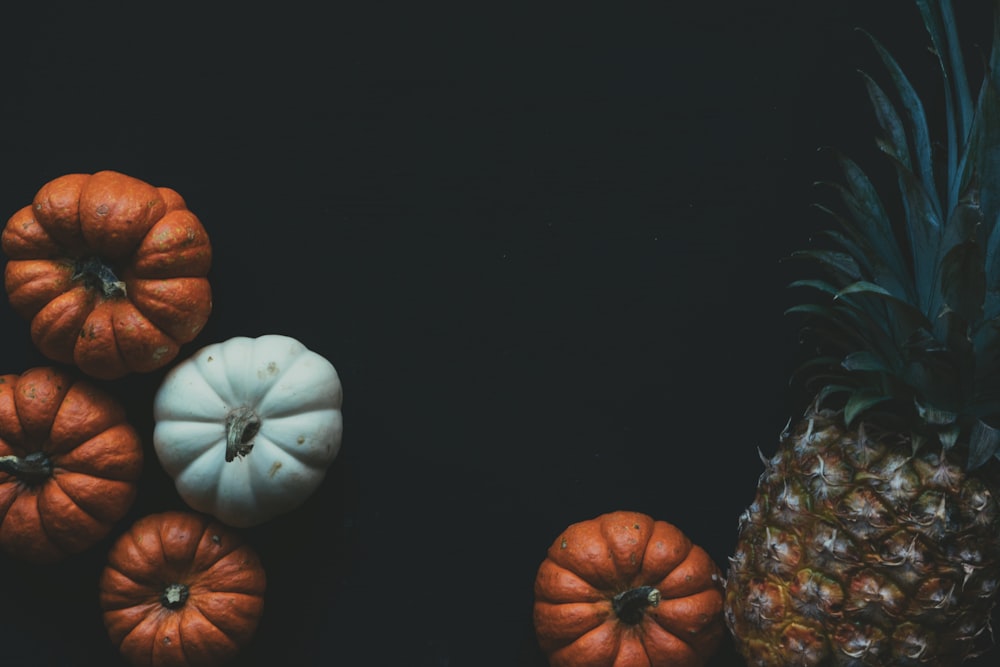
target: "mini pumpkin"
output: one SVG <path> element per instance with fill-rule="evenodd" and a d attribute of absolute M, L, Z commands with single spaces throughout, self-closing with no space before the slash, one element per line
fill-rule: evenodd
<path fill-rule="evenodd" d="M 169 511 L 140 518 L 113 543 L 99 581 L 99 603 L 110 639 L 127 661 L 136 666 L 163 667 L 183 667 L 220 665 L 233 659 L 255 634 L 263 611 L 267 575 L 256 551 L 233 531 L 207 516 L 185 511 Z"/>
<path fill-rule="evenodd" d="M 711 557 L 673 525 L 636 512 L 616 511 L 571 525 L 553 542 L 538 570 L 535 582 L 534 624 L 538 641 L 553 667 L 701 667 L 716 653 L 724 635 L 722 575 Z"/>
<path fill-rule="evenodd" d="M 56 368 L 38 367 L 17 375 L 0 375 L 0 548 L 10 555 L 33 562 L 54 562 L 87 549 L 106 536 L 133 504 L 143 463 L 143 449 L 136 430 L 127 422 L 124 407 L 95 385 Z"/>
<path fill-rule="evenodd" d="M 256 338 L 238 337 L 204 347 L 169 371 L 154 396 L 154 449 L 164 469 L 174 480 L 179 494 L 190 507 L 212 515 L 231 526 L 245 527 L 258 524 L 300 506 L 320 485 L 340 448 L 342 433 L 342 387 L 335 367 L 327 360 L 295 339 L 284 335 L 267 335 Z"/>
<path fill-rule="evenodd" d="M 0 245 L 9 259 L 5 271 L 5 287 L 13 310 L 30 322 L 30 335 L 37 348 L 51 360 L 78 366 L 85 374 L 102 379 L 115 379 L 132 372 L 148 372 L 164 366 L 176 357 L 181 345 L 194 339 L 206 323 L 212 307 L 211 290 L 207 277 L 213 255 L 206 230 L 177 192 L 111 170 L 90 174 L 68 174 L 46 183 L 29 204 L 10 217 L 0 236 Z"/>

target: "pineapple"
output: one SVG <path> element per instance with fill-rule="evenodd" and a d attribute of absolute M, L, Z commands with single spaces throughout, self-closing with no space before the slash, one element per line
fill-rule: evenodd
<path fill-rule="evenodd" d="M 1000 116 L 1000 0 L 995 8 L 994 46 L 977 91 L 971 88 L 950 0 L 916 0 L 941 73 L 943 133 L 932 142 L 925 106 L 894 57 L 872 37 L 888 85 L 864 78 L 882 132 L 877 146 L 887 155 L 897 178 L 883 194 L 853 160 L 837 155 L 843 173 L 836 205 L 824 209 L 837 224 L 823 234 L 830 247 L 795 253 L 816 262 L 822 276 L 792 283 L 820 297 L 790 309 L 804 317 L 817 351 L 796 373 L 812 397 L 803 417 L 782 432 L 774 457 L 765 458 L 754 500 L 740 518 L 737 544 L 726 575 L 726 620 L 740 654 L 753 666 L 954 666 L 993 647 L 991 616 L 1000 586 L 1000 492 L 996 470 L 1000 444 Z"/>

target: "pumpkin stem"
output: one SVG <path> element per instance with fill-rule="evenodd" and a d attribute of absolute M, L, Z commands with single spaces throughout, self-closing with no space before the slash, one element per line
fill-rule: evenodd
<path fill-rule="evenodd" d="M 249 407 L 243 406 L 232 411 L 228 416 L 226 421 L 227 437 L 227 442 L 225 458 L 227 462 L 231 461 L 235 458 L 247 455 L 253 449 L 253 439 L 260 429 L 261 421 L 258 415 Z"/>
<path fill-rule="evenodd" d="M 0 457 L 0 471 L 16 476 L 20 480 L 28 484 L 38 484 L 49 478 L 52 473 L 52 463 L 46 454 L 42 452 L 33 452 L 24 457 L 13 455 L 4 456 Z"/>
<path fill-rule="evenodd" d="M 613 609 L 617 617 L 624 623 L 630 625 L 638 624 L 641 620 L 645 609 L 650 606 L 655 607 L 659 604 L 661 597 L 660 590 L 650 586 L 642 586 L 616 594 L 612 601 Z"/>
<path fill-rule="evenodd" d="M 126 286 L 124 281 L 119 280 L 113 270 L 98 257 L 79 258 L 74 265 L 74 272 L 71 277 L 74 280 L 83 280 L 89 287 L 100 290 L 106 298 L 126 296 Z"/>
<path fill-rule="evenodd" d="M 189 594 L 189 588 L 184 584 L 174 583 L 165 587 L 160 599 L 162 605 L 170 609 L 176 609 L 182 607 L 187 601 Z"/>

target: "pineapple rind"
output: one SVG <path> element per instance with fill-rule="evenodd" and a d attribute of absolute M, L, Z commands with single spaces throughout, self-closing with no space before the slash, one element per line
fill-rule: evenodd
<path fill-rule="evenodd" d="M 879 431 L 864 423 L 847 427 L 840 411 L 816 409 L 785 434 L 761 476 L 756 497 L 740 519 L 738 545 L 731 560 L 726 585 L 726 621 L 740 651 L 751 665 L 855 665 L 894 667 L 912 665 L 957 665 L 990 645 L 990 618 L 1000 581 L 1000 536 L 994 523 L 1000 509 L 988 486 L 976 477 L 970 477 L 949 453 L 925 449 L 915 452 L 907 437 Z"/>

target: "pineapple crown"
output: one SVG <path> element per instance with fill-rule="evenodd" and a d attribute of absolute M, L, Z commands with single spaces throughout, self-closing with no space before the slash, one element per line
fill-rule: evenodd
<path fill-rule="evenodd" d="M 793 253 L 820 263 L 823 278 L 794 281 L 791 286 L 818 289 L 824 299 L 793 306 L 788 312 L 806 315 L 809 332 L 822 341 L 821 351 L 793 373 L 818 389 L 817 404 L 838 394 L 847 423 L 876 412 L 901 415 L 912 423 L 917 446 L 931 438 L 949 450 L 958 443 L 967 448 L 967 467 L 973 469 L 1000 455 L 1000 145 L 1000 0 L 994 0 L 993 45 L 977 92 L 970 87 L 951 0 L 916 0 L 942 75 L 944 124 L 940 143 L 934 144 L 923 102 L 895 59 L 875 38 L 868 34 L 891 85 L 884 89 L 870 75 L 862 75 L 881 132 L 876 145 L 891 163 L 897 181 L 892 189 L 902 220 L 894 221 L 880 191 L 855 161 L 835 152 L 843 176 L 840 183 L 827 183 L 836 194 L 837 209 L 818 205 L 838 223 L 821 234 L 832 247 Z"/>

